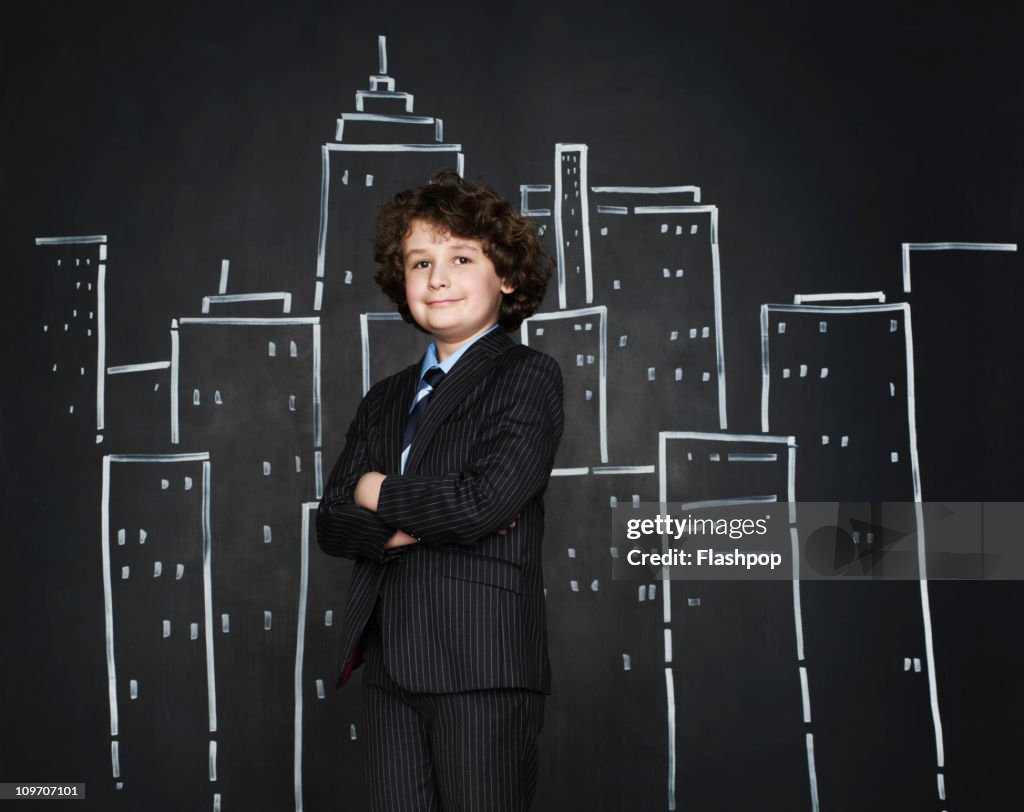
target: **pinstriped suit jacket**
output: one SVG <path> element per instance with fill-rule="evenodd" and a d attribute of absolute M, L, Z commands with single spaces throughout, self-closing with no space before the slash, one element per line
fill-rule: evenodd
<path fill-rule="evenodd" d="M 500 329 L 482 337 L 469 348 L 436 389 L 413 442 L 404 475 L 400 475 L 401 442 L 408 411 L 418 384 L 419 362 L 374 386 L 363 400 L 348 432 L 346 446 L 330 477 L 317 516 L 318 543 L 326 553 L 356 559 L 342 634 L 342 682 L 347 681 L 350 662 L 377 603 L 383 662 L 392 679 L 408 691 L 438 693 L 506 687 L 550 692 L 541 556 L 544 517 L 543 498 L 563 426 L 561 372 L 553 358 L 515 343 Z M 360 476 L 369 470 L 385 473 L 376 514 L 353 504 L 352 495 Z M 396 528 L 417 537 L 421 542 L 392 552 L 383 549 Z"/>

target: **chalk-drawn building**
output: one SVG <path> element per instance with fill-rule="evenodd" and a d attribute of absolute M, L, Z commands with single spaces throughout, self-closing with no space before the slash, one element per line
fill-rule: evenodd
<path fill-rule="evenodd" d="M 292 707 L 295 702 L 295 655 L 297 651 L 302 560 L 300 504 L 320 496 L 323 478 L 320 445 L 320 325 L 317 317 L 218 316 L 182 317 L 172 325 L 172 441 L 187 449 L 208 450 L 214 471 L 229 472 L 211 481 L 212 594 L 219 706 L 218 789 L 233 805 L 282 807 L 293 803 L 292 794 L 274 795 L 291 786 L 295 728 L 291 718 L 277 713 L 266 718 L 279 720 L 276 731 L 263 724 L 258 737 L 252 734 L 252 713 L 261 706 Z M 259 294 L 243 294 L 230 307 L 246 309 Z"/>
<path fill-rule="evenodd" d="M 111 776 L 134 808 L 163 808 L 166 803 L 186 808 L 208 787 L 207 798 L 217 792 L 216 773 L 218 730 L 210 570 L 210 455 L 200 454 L 108 455 L 103 458 L 102 536 L 104 597 L 110 716 Z"/>
<path fill-rule="evenodd" d="M 325 365 L 331 370 L 364 370 L 363 377 L 374 381 L 403 367 L 423 352 L 424 336 L 408 326 L 384 318 L 374 325 L 385 340 L 373 342 L 373 362 L 363 314 L 394 314 L 394 308 L 373 281 L 375 267 L 372 246 L 377 210 L 399 191 L 426 183 L 434 173 L 446 168 L 462 173 L 464 159 L 461 144 L 445 143 L 442 118 L 414 114 L 414 95 L 396 89 L 396 79 L 388 75 L 385 38 L 379 37 L 379 73 L 369 77 L 369 88 L 355 92 L 355 110 L 339 115 L 333 141 L 322 145 L 321 207 L 313 310 L 324 315 Z M 326 379 L 325 398 L 329 446 L 339 452 L 341 439 L 362 395 L 357 378 L 335 374 Z"/>
<path fill-rule="evenodd" d="M 170 402 L 169 391 L 169 359 L 165 358 L 158 361 L 108 364 L 106 371 L 105 392 L 105 435 L 104 446 L 113 449 L 167 449 L 169 445 L 168 431 Z M 125 351 L 113 344 L 110 349 L 116 353 Z M 138 419 L 145 414 L 146 420 Z"/>
<path fill-rule="evenodd" d="M 560 308 L 590 305 L 593 301 L 590 228 L 588 223 L 589 211 L 589 197 L 587 163 L 588 147 L 583 144 L 557 144 L 555 155 L 555 171 L 553 197 L 554 215 L 554 229 L 552 235 L 555 245 L 558 302 Z"/>
<path fill-rule="evenodd" d="M 762 309 L 763 380 L 762 389 L 762 429 L 796 434 L 801 449 L 798 491 L 804 500 L 859 499 L 913 500 L 914 476 L 907 398 L 912 395 L 912 375 L 908 375 L 906 348 L 909 310 L 905 304 L 797 305 L 765 305 Z"/>
<path fill-rule="evenodd" d="M 668 580 L 662 582 L 665 664 L 670 699 L 666 715 L 670 745 L 669 789 L 677 808 L 749 808 L 765 797 L 777 804 L 801 808 L 808 798 L 817 798 L 809 676 L 805 660 L 800 581 Z M 788 552 L 788 538 L 779 538 L 796 518 L 794 484 L 797 450 L 793 436 L 745 435 L 712 432 L 668 431 L 659 433 L 659 502 L 675 517 L 723 515 L 715 511 L 738 508 L 769 517 L 774 536 L 766 546 Z M 719 776 L 708 773 L 704 731 L 716 731 L 735 755 L 748 752 L 745 781 L 723 788 Z M 668 542 L 670 546 L 694 551 L 707 543 L 695 535 L 684 543 Z M 752 548 L 748 542 L 715 540 L 715 548 L 745 543 L 744 549 L 759 549 L 756 537 Z M 714 691 L 702 690 L 712 673 L 717 684 Z"/>
<path fill-rule="evenodd" d="M 558 359 L 562 371 L 565 408 L 573 414 L 573 421 L 568 421 L 555 461 L 556 469 L 588 471 L 588 467 L 608 461 L 607 369 L 608 365 L 607 339 L 608 315 L 606 306 L 598 306 L 538 314 L 523 322 L 520 329 L 520 341 Z"/>
<path fill-rule="evenodd" d="M 335 688 L 339 669 L 339 637 L 354 561 L 324 556 L 318 546 L 316 536 L 316 513 L 319 502 L 311 501 L 300 505 L 301 519 L 300 554 L 302 563 L 299 605 L 299 647 L 296 652 L 295 731 L 294 751 L 295 809 L 302 810 L 309 799 L 344 798 L 355 808 L 365 807 L 362 777 L 362 707 L 361 678 L 352 679 L 342 691 Z M 314 803 L 308 808 L 320 808 Z"/>
<path fill-rule="evenodd" d="M 558 263 L 556 282 L 558 308 L 606 307 L 607 340 L 599 350 L 606 361 L 600 372 L 610 386 L 601 402 L 600 462 L 647 465 L 655 455 L 657 429 L 719 430 L 727 427 L 717 206 L 700 203 L 700 189 L 694 186 L 588 187 L 588 149 L 584 144 L 557 144 L 555 154 L 555 183 L 521 185 L 522 211 L 542 224 Z M 566 467 L 590 464 L 597 458 L 592 438 L 590 455 L 575 450 L 588 439 L 568 436 L 557 464 Z M 589 405 L 566 400 L 570 425 L 590 425 Z M 607 432 L 607 426 L 630 426 L 641 420 L 652 428 L 647 441 L 638 443 L 631 432 Z M 572 368 L 575 354 L 553 340 L 544 347 L 566 368 Z M 641 310 L 615 307 L 619 296 L 645 303 Z"/>
<path fill-rule="evenodd" d="M 95 442 L 102 443 L 104 426 L 105 342 L 105 282 L 108 244 L 105 235 L 36 238 L 35 243 L 41 250 L 40 265 L 54 284 L 46 286 L 46 296 L 42 299 L 41 332 L 45 346 L 49 347 L 51 381 L 63 400 L 55 406 L 65 416 L 64 425 L 74 427 L 72 431 L 95 432 Z"/>
<path fill-rule="evenodd" d="M 630 187 L 593 187 L 595 210 L 591 216 L 595 242 L 593 270 L 595 290 L 608 303 L 612 325 L 609 374 L 616 384 L 610 403 L 610 419 L 618 425 L 635 411 L 635 392 L 644 392 L 646 418 L 654 425 L 666 429 L 719 430 L 727 427 L 717 206 L 700 204 L 700 190 L 693 187 L 656 187 L 638 190 Z M 623 319 L 615 305 L 617 297 L 625 295 L 645 302 L 641 318 Z M 629 463 L 630 447 L 623 442 L 611 458 Z"/>
<path fill-rule="evenodd" d="M 657 498 L 657 478 L 654 464 L 647 466 L 593 465 L 583 473 L 571 468 L 555 470 L 544 498 L 546 506 L 543 560 L 552 671 L 556 685 L 545 706 L 545 741 L 571 742 L 573 758 L 544 758 L 539 767 L 542 782 L 563 782 L 572 789 L 572 806 L 582 808 L 648 808 L 663 801 L 666 773 L 666 690 L 661 579 L 647 572 L 642 579 L 621 579 L 614 571 L 628 551 L 610 533 L 614 510 L 630 514 L 641 501 L 650 502 Z M 595 780 L 593 764 L 613 764 L 626 773 L 613 781 Z M 594 736 L 582 732 L 581 720 L 598 719 L 614 734 Z M 560 320 L 536 322 L 535 326 L 564 326 L 576 336 L 571 316 L 564 325 Z M 568 381 L 573 368 L 563 369 Z"/>
<path fill-rule="evenodd" d="M 886 561 L 876 555 L 894 538 L 880 506 L 883 501 L 913 503 L 921 500 L 915 425 L 910 307 L 905 303 L 834 303 L 850 296 L 811 295 L 796 304 L 762 305 L 762 430 L 793 434 L 801 451 L 795 486 L 802 502 L 839 502 L 834 521 L 856 552 L 858 567 Z M 854 805 L 870 804 L 875 786 L 886 786 L 910 808 L 943 792 L 942 730 L 936 695 L 927 580 L 859 584 L 803 583 L 806 655 L 812 676 L 827 675 L 829 700 L 815 702 L 816 760 L 821 786 L 847 786 L 845 800 Z M 878 760 L 871 751 L 883 741 L 900 759 Z M 872 773 L 872 782 L 844 784 L 843 776 Z M 916 529 L 923 549 L 923 526 Z"/>

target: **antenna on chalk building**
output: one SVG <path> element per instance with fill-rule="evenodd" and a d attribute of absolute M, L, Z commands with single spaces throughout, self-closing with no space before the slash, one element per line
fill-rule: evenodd
<path fill-rule="evenodd" d="M 379 66 L 379 74 L 382 76 L 386 76 L 388 71 L 387 68 L 387 49 L 386 36 L 381 34 L 378 38 Z"/>

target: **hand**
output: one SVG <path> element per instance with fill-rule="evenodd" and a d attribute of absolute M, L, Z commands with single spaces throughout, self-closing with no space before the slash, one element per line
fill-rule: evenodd
<path fill-rule="evenodd" d="M 368 472 L 362 475 L 355 488 L 353 498 L 355 504 L 376 513 L 381 485 L 387 476 L 378 472 Z"/>
<path fill-rule="evenodd" d="M 514 519 L 507 528 L 504 528 L 497 531 L 498 534 L 503 536 L 507 534 L 508 530 L 512 529 L 517 525 L 517 520 Z"/>
<path fill-rule="evenodd" d="M 418 539 L 398 529 L 385 545 L 385 549 L 394 549 L 418 543 Z"/>

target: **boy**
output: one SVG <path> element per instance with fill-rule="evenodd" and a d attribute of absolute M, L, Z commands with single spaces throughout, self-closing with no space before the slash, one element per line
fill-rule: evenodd
<path fill-rule="evenodd" d="M 507 334 L 537 309 L 552 271 L 534 230 L 495 192 L 445 171 L 424 186 L 397 195 L 379 214 L 375 245 L 376 279 L 405 319 L 434 338 L 422 361 L 374 386 L 361 403 L 327 487 L 317 515 L 318 542 L 326 553 L 356 559 L 343 630 L 341 685 L 362 662 L 370 806 L 374 810 L 523 810 L 529 807 L 536 781 L 536 739 L 542 724 L 544 695 L 550 691 L 541 556 L 544 493 L 563 428 L 561 373 L 554 359 L 511 341 Z"/>

